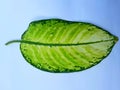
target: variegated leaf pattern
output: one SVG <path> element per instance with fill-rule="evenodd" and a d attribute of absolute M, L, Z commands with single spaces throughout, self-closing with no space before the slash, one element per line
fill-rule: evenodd
<path fill-rule="evenodd" d="M 118 39 L 117 37 L 97 26 L 89 23 L 82 22 L 78 22 L 70 21 L 59 19 L 48 19 L 44 20 L 34 21 L 30 23 L 28 28 L 22 36 L 21 44 L 20 45 L 20 49 L 22 54 L 27 61 L 28 62 L 32 65 L 39 69 L 44 70 L 50 72 L 59 72 L 57 73 L 66 72 L 72 72 L 81 71 L 89 68 L 93 66 L 94 66 L 100 62 L 107 56 L 108 56 L 111 51 L 113 46 L 114 46 Z"/>

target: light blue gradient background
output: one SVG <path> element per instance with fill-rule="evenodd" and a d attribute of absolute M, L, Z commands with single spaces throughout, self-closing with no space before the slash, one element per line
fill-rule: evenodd
<path fill-rule="evenodd" d="M 88 22 L 95 24 L 107 30 L 120 38 L 120 0 L 1 0 L 0 3 L 0 90 L 120 90 L 120 42 L 117 43 L 113 49 L 110 55 L 106 58 L 99 64 L 87 70 L 81 72 L 71 73 L 58 74 L 54 73 L 50 73 L 39 70 L 27 63 L 21 54 L 19 47 L 19 44 L 14 44 L 7 46 L 4 45 L 7 41 L 15 39 L 20 39 L 22 34 L 27 28 L 30 22 L 34 20 L 37 20 L 47 18 L 60 18 L 70 20 Z"/>

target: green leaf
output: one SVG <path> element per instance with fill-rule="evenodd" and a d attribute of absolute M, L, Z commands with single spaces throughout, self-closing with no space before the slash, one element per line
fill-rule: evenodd
<path fill-rule="evenodd" d="M 14 40 L 7 43 L 8 44 L 15 42 L 21 42 L 20 47 L 21 52 L 25 59 L 32 65 L 39 69 L 51 72 L 70 72 L 81 71 L 89 68 L 96 65 L 97 64 L 103 60 L 111 51 L 113 46 L 114 46 L 118 39 L 117 37 L 113 35 L 99 27 L 95 25 L 89 23 L 81 22 L 75 22 L 58 19 L 45 19 L 47 20 L 43 20 L 31 22 L 27 30 L 22 36 L 22 40 Z"/>

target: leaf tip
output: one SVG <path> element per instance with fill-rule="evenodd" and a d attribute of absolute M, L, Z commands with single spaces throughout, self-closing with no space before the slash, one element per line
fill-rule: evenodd
<path fill-rule="evenodd" d="M 119 39 L 118 37 L 115 37 L 114 40 L 115 43 L 117 43 Z"/>

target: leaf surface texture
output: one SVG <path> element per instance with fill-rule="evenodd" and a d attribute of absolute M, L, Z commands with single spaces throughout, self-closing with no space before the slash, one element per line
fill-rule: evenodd
<path fill-rule="evenodd" d="M 81 71 L 89 68 L 93 66 L 94 66 L 100 62 L 111 52 L 112 48 L 115 44 L 117 40 L 117 37 L 113 35 L 99 27 L 95 25 L 89 23 L 81 22 L 75 22 L 58 19 L 45 19 L 47 20 L 34 21 L 30 23 L 28 28 L 22 36 L 22 40 L 26 42 L 24 42 L 20 44 L 20 47 L 22 54 L 27 61 L 28 62 L 32 65 L 39 69 L 51 72 L 70 72 Z"/>

